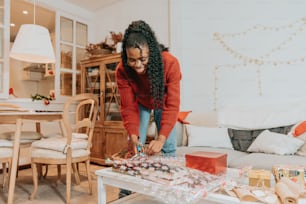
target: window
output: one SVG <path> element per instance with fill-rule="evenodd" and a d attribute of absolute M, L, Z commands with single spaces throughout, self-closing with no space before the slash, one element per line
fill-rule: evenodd
<path fill-rule="evenodd" d="M 60 77 L 60 95 L 65 96 L 71 96 L 80 93 L 80 62 L 86 55 L 86 47 L 88 40 L 88 26 L 81 22 L 66 17 L 60 16 Z"/>

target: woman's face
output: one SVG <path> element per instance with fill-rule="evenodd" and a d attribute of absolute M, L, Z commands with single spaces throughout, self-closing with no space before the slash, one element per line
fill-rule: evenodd
<path fill-rule="evenodd" d="M 127 62 L 128 64 L 137 74 L 142 75 L 146 73 L 148 61 L 149 61 L 149 51 L 148 46 L 142 46 L 141 49 L 137 48 L 127 48 L 126 50 L 127 58 Z"/>

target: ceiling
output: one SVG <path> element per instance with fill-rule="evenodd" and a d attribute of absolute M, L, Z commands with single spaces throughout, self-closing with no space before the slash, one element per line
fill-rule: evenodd
<path fill-rule="evenodd" d="M 108 6 L 120 0 L 63 0 L 69 3 L 74 4 L 83 8 L 91 11 L 95 11 L 102 8 L 106 6 Z"/>
<path fill-rule="evenodd" d="M 25 24 L 34 24 L 34 19 L 33 15 L 34 11 L 34 5 L 28 1 L 22 0 L 11 0 L 11 17 L 10 21 L 15 23 L 16 25 L 15 27 L 11 27 L 10 34 L 10 41 L 13 42 L 16 36 L 19 29 L 20 25 Z M 35 20 L 35 24 L 41 25 L 49 29 L 50 32 L 53 32 L 55 28 L 55 14 L 53 11 L 40 7 L 36 5 L 35 8 L 36 17 Z M 99 9 L 110 5 L 120 0 L 90 0 L 90 4 L 88 0 L 63 0 L 69 3 L 78 6 L 93 12 Z M 25 15 L 21 13 L 24 10 L 28 10 L 29 14 Z"/>
<path fill-rule="evenodd" d="M 16 36 L 19 29 L 20 25 L 25 24 L 33 24 L 34 22 L 34 18 L 33 14 L 34 12 L 34 8 L 33 4 L 26 2 L 22 0 L 14 0 L 12 1 L 11 2 L 11 13 L 10 22 L 15 24 L 15 26 L 14 27 L 10 26 L 10 41 L 13 42 Z M 35 8 L 35 24 L 41 25 L 49 29 L 50 32 L 53 32 L 55 29 L 55 14 L 54 12 L 36 5 Z M 26 15 L 22 13 L 23 10 L 27 10 L 29 12 Z"/>

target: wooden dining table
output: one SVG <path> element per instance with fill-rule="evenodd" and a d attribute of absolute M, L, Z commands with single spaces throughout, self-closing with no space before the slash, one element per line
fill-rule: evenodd
<path fill-rule="evenodd" d="M 16 128 L 14 138 L 13 151 L 10 176 L 8 193 L 7 204 L 13 204 L 15 187 L 16 177 L 18 165 L 19 152 L 20 142 L 20 138 L 23 122 L 26 120 L 32 121 L 39 124 L 42 122 L 49 122 L 60 121 L 62 118 L 62 111 L 37 111 L 22 109 L 0 109 L 0 124 L 9 124 L 16 123 Z M 39 130 L 39 128 L 36 129 Z"/>

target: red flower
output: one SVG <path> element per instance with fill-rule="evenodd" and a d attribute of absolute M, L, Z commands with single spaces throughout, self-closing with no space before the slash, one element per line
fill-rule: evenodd
<path fill-rule="evenodd" d="M 44 99 L 44 103 L 45 105 L 49 105 L 50 103 L 51 102 L 47 99 Z"/>

